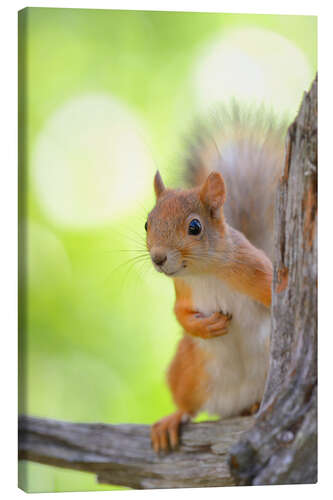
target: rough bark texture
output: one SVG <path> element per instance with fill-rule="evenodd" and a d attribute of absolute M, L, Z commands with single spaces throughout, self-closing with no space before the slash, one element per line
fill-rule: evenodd
<path fill-rule="evenodd" d="M 313 483 L 317 481 L 317 78 L 309 93 L 305 94 L 298 116 L 289 128 L 286 141 L 285 167 L 277 193 L 276 213 L 275 258 L 272 306 L 271 366 L 261 410 L 252 429 L 243 435 L 240 442 L 231 450 L 230 464 L 232 473 L 238 484 L 258 484 Z"/>
<path fill-rule="evenodd" d="M 242 433 L 251 426 L 253 419 L 249 417 L 242 417 L 221 422 L 210 422 L 185 425 L 182 434 L 182 443 L 179 451 L 166 455 L 157 456 L 150 446 L 150 426 L 128 424 L 116 425 L 73 423 L 27 417 L 19 417 L 19 458 L 56 466 L 87 471 L 95 473 L 99 482 L 128 486 L 134 488 L 164 488 L 187 487 L 222 486 L 235 484 L 228 467 L 228 451 L 231 445 L 238 441 Z"/>
<path fill-rule="evenodd" d="M 260 412 L 255 418 L 238 418 L 217 422 L 184 425 L 179 451 L 165 456 L 156 456 L 151 448 L 149 426 L 129 425 L 76 424 L 22 416 L 19 421 L 19 458 L 38 462 L 96 473 L 100 482 L 128 486 L 134 488 L 157 488 L 219 486 L 238 484 L 265 484 L 314 483 L 317 479 L 317 79 L 309 92 L 304 96 L 299 114 L 288 130 L 286 142 L 285 167 L 277 194 L 276 213 L 275 258 L 272 309 L 272 334 L 270 371 Z"/>

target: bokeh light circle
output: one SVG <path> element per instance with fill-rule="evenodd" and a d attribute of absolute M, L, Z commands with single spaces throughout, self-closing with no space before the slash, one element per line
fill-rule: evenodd
<path fill-rule="evenodd" d="M 48 217 L 58 224 L 74 229 L 98 226 L 108 223 L 132 211 L 138 200 L 143 198 L 147 189 L 151 189 L 151 178 L 154 167 L 143 126 L 139 119 L 123 104 L 111 96 L 99 95 L 87 95 L 74 98 L 65 104 L 52 115 L 39 135 L 36 144 L 33 157 L 33 166 L 34 184 L 40 204 Z"/>
<path fill-rule="evenodd" d="M 297 111 L 304 91 L 308 88 L 314 75 L 306 58 L 302 51 L 290 41 L 284 37 L 268 30 L 253 28 L 238 28 L 227 32 L 204 48 L 194 69 L 194 78 L 195 92 L 199 108 L 205 112 L 220 102 L 226 103 L 233 98 L 240 102 L 263 104 L 272 109 L 278 114 L 292 117 Z"/>

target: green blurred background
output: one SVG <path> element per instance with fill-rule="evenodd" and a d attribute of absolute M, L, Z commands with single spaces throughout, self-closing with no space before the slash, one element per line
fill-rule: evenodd
<path fill-rule="evenodd" d="M 241 101 L 263 102 L 277 113 L 294 117 L 304 90 L 308 88 L 316 70 L 316 18 L 299 16 L 248 15 L 29 8 L 19 13 L 20 241 L 21 245 L 20 312 L 20 411 L 31 415 L 76 421 L 127 422 L 150 423 L 172 411 L 173 406 L 163 376 L 181 331 L 172 314 L 173 290 L 171 281 L 153 271 L 144 253 L 144 221 L 153 203 L 152 180 L 155 169 L 159 168 L 167 182 L 172 181 L 181 165 L 185 138 L 195 117 L 212 113 L 216 102 L 235 97 Z M 93 475 L 32 464 L 20 463 L 21 481 L 30 492 L 99 490 L 113 487 L 97 485 Z"/>

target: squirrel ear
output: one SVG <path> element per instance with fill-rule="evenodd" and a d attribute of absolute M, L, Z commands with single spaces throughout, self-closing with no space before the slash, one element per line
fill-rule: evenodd
<path fill-rule="evenodd" d="M 215 217 L 218 215 L 220 209 L 224 203 L 226 198 L 226 190 L 224 181 L 221 174 L 218 172 L 214 171 L 209 174 L 200 192 L 200 201 L 211 209 L 212 216 Z"/>
<path fill-rule="evenodd" d="M 154 178 L 154 188 L 157 200 L 165 189 L 165 187 L 161 176 L 158 170 L 157 171 Z"/>

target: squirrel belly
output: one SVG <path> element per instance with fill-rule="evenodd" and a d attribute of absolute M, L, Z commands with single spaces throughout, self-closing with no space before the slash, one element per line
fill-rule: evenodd
<path fill-rule="evenodd" d="M 203 354 L 203 362 L 207 378 L 206 393 L 202 398 L 202 410 L 225 417 L 239 414 L 262 399 L 269 363 L 270 310 L 246 295 L 234 290 L 220 279 L 214 276 L 200 277 L 193 276 L 184 278 L 185 283 L 192 288 L 193 308 L 208 316 L 215 311 L 227 312 L 232 314 L 232 320 L 229 326 L 227 335 L 206 340 L 191 337 L 191 340 Z"/>

